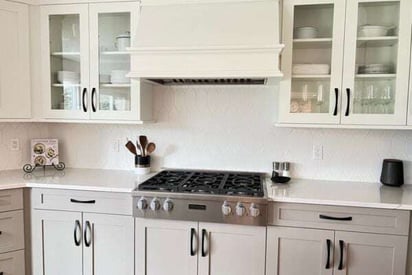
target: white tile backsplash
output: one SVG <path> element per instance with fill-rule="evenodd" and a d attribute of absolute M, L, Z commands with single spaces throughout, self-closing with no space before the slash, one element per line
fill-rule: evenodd
<path fill-rule="evenodd" d="M 144 125 L 106 125 L 72 124 L 0 124 L 0 139 L 2 156 L 5 152 L 12 158 L 0 158 L 0 169 L 20 168 L 21 164 L 28 160 L 27 147 L 15 154 L 5 149 L 5 142 L 13 135 L 23 135 L 22 146 L 29 146 L 28 140 L 32 137 L 45 137 L 58 138 L 60 142 L 60 158 L 70 167 L 84 168 L 129 169 L 133 166 L 133 157 L 122 145 L 117 153 L 114 144 L 118 138 L 125 142 L 127 137 L 134 139 L 141 134 L 147 135 L 157 146 L 153 163 L 154 168 L 164 167 L 241 170 L 270 172 L 272 160 L 292 161 L 293 177 L 335 180 L 378 181 L 383 158 L 399 158 L 405 161 L 406 181 L 412 183 L 412 131 L 406 131 L 320 129 L 304 129 L 276 128 L 274 124 L 277 110 L 276 89 L 265 87 L 209 87 L 163 88 L 159 87 L 154 90 L 154 113 L 157 123 Z M 312 160 L 312 146 L 323 145 L 323 160 Z"/>

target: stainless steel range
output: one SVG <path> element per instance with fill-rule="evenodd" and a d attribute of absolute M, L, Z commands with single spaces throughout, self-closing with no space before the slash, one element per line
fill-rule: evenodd
<path fill-rule="evenodd" d="M 156 219 L 188 220 L 193 221 L 266 226 L 267 222 L 267 204 L 264 183 L 264 174 L 255 173 L 218 171 L 164 170 L 139 185 L 133 193 L 134 199 L 134 216 Z"/>

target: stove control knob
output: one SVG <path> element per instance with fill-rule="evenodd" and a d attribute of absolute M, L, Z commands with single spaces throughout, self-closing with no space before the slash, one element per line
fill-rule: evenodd
<path fill-rule="evenodd" d="M 137 208 L 140 210 L 146 210 L 148 206 L 147 200 L 146 199 L 142 197 L 142 198 L 139 199 L 137 203 Z"/>
<path fill-rule="evenodd" d="M 238 203 L 236 206 L 236 215 L 239 216 L 244 216 L 246 213 L 246 209 L 243 205 L 242 203 Z"/>
<path fill-rule="evenodd" d="M 156 211 L 160 209 L 160 203 L 158 199 L 157 198 L 153 198 L 150 204 L 150 206 L 151 210 Z"/>
<path fill-rule="evenodd" d="M 227 216 L 231 214 L 232 210 L 230 205 L 229 205 L 227 201 L 225 201 L 222 206 L 222 211 L 223 215 Z"/>
<path fill-rule="evenodd" d="M 249 212 L 252 217 L 258 217 L 260 215 L 260 211 L 258 207 L 257 205 L 256 207 L 256 205 L 252 203 L 249 209 Z"/>
<path fill-rule="evenodd" d="M 173 202 L 169 199 L 166 199 L 163 204 L 163 210 L 166 211 L 170 211 L 172 210 L 174 205 L 173 206 Z"/>

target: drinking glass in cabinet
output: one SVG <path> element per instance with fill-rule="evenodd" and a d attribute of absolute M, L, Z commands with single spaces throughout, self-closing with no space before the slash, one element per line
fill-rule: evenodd
<path fill-rule="evenodd" d="M 304 80 L 300 81 L 292 81 L 292 94 L 290 104 L 290 113 L 328 113 L 329 107 L 329 83 L 326 81 L 313 81 Z"/>
<path fill-rule="evenodd" d="M 130 30 L 130 12 L 120 12 L 118 13 L 103 13 L 99 14 L 99 47 L 100 51 L 99 56 L 99 91 L 100 96 L 98 97 L 100 110 L 107 111 L 130 111 L 130 107 L 131 90 L 130 79 L 125 77 L 130 70 L 130 56 L 126 50 L 130 45 L 131 41 Z"/>
<path fill-rule="evenodd" d="M 393 79 L 384 79 L 382 80 L 360 80 L 356 81 L 355 88 L 354 101 L 354 105 L 353 114 L 394 114 L 395 82 Z"/>
<path fill-rule="evenodd" d="M 80 19 L 78 14 L 69 14 L 67 15 L 51 15 L 49 18 L 50 55 L 51 81 L 51 108 L 59 110 L 79 110 L 81 107 L 81 96 L 80 53 L 80 32 L 79 25 Z"/>

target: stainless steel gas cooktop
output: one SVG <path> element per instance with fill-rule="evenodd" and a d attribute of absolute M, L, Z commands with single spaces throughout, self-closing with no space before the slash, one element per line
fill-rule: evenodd
<path fill-rule="evenodd" d="M 134 192 L 134 213 L 135 217 L 162 219 L 187 220 L 207 222 L 212 222 L 253 225 L 266 225 L 267 202 L 265 198 L 264 175 L 260 173 L 215 171 L 183 170 L 164 170 L 139 185 Z"/>

